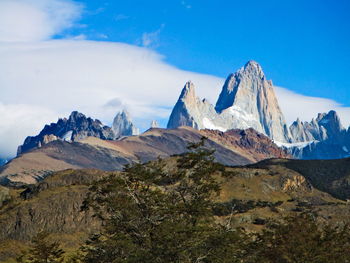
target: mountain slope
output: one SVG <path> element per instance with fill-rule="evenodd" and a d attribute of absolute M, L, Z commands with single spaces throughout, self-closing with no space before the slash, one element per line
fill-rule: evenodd
<path fill-rule="evenodd" d="M 151 129 L 141 135 L 137 136 L 125 137 L 118 141 L 110 140 L 104 140 L 94 137 L 88 137 L 77 142 L 69 142 L 57 140 L 51 142 L 41 147 L 21 155 L 2 167 L 0 171 L 0 184 L 34 183 L 55 171 L 71 168 L 75 169 L 82 168 L 93 168 L 110 171 L 113 170 L 121 170 L 124 165 L 134 162 L 145 162 L 156 159 L 159 157 L 167 157 L 176 154 L 181 154 L 187 151 L 187 147 L 190 142 L 198 142 L 202 136 L 208 137 L 207 146 L 216 150 L 214 155 L 217 161 L 226 165 L 243 165 L 265 159 L 274 157 L 281 158 L 289 156 L 284 151 L 279 148 L 267 137 L 252 130 L 243 131 L 239 130 L 235 130 L 226 132 L 204 130 L 200 131 L 187 127 L 175 129 Z"/>
<path fill-rule="evenodd" d="M 320 190 L 328 193 L 332 195 L 337 198 L 345 200 L 350 198 L 350 157 L 345 159 L 327 160 L 285 160 L 281 159 L 269 160 L 265 160 L 256 164 L 252 165 L 248 167 L 268 168 L 276 166 L 274 167 L 284 167 L 288 169 L 292 170 L 300 174 L 306 178 L 313 186 Z"/>

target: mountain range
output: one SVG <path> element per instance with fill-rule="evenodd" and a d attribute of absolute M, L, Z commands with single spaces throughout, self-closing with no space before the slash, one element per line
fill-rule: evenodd
<path fill-rule="evenodd" d="M 99 120 L 90 118 L 74 110 L 69 117 L 60 119 L 56 122 L 45 126 L 38 135 L 27 137 L 18 149 L 18 157 L 0 167 L 0 180 L 1 184 L 35 183 L 55 171 L 71 168 L 94 168 L 104 170 L 120 170 L 127 164 L 150 161 L 159 157 L 166 157 L 185 152 L 187 144 L 199 140 L 203 136 L 208 137 L 208 145 L 216 150 L 215 157 L 218 162 L 232 166 L 249 164 L 269 158 L 326 159 L 338 159 L 350 156 L 350 130 L 343 127 L 339 117 L 335 111 L 320 114 L 309 122 L 303 122 L 298 119 L 288 127 L 274 91 L 273 82 L 267 79 L 260 65 L 254 61 L 250 61 L 235 73 L 229 75 L 224 84 L 215 106 L 205 99 L 201 100 L 195 93 L 195 85 L 191 82 L 187 82 L 181 92 L 180 96 L 173 109 L 168 122 L 167 129 L 158 128 L 158 123 L 154 120 L 150 123 L 151 128 L 139 136 L 139 130 L 133 123 L 127 111 L 119 112 L 115 117 L 111 127 L 104 125 Z"/>
<path fill-rule="evenodd" d="M 140 135 L 124 137 L 117 140 L 105 140 L 101 138 L 91 136 L 82 138 L 78 141 L 69 141 L 58 138 L 21 154 L 16 158 L 0 168 L 0 185 L 16 185 L 36 183 L 56 171 L 67 169 L 93 168 L 107 171 L 122 170 L 125 165 L 137 162 L 141 163 L 184 153 L 190 143 L 199 141 L 203 136 L 207 137 L 207 146 L 215 150 L 214 157 L 220 163 L 231 166 L 250 164 L 268 158 L 285 158 L 290 157 L 285 151 L 277 146 L 266 136 L 252 129 L 244 130 L 232 130 L 225 132 L 214 130 L 198 130 L 188 127 L 183 127 L 175 129 L 152 128 Z"/>
<path fill-rule="evenodd" d="M 187 82 L 184 87 L 177 102 L 174 107 L 170 116 L 167 126 L 169 128 L 174 128 L 182 126 L 190 126 L 196 129 L 215 129 L 223 131 L 231 129 L 243 129 L 252 128 L 264 134 L 269 137 L 278 145 L 287 149 L 290 154 L 299 159 L 327 159 L 348 157 L 350 144 L 350 129 L 346 130 L 342 125 L 339 117 L 335 111 L 331 111 L 327 113 L 321 113 L 314 119 L 309 122 L 302 122 L 298 119 L 289 127 L 288 127 L 274 91 L 274 87 L 272 81 L 267 79 L 260 65 L 254 61 L 249 61 L 246 65 L 233 74 L 229 75 L 224 84 L 215 106 L 211 104 L 205 99 L 201 100 L 195 93 L 195 85 L 191 82 Z"/>
<path fill-rule="evenodd" d="M 87 117 L 83 114 L 76 111 L 73 111 L 67 120 L 67 118 L 60 119 L 55 123 L 51 123 L 50 125 L 46 125 L 40 133 L 36 136 L 28 136 L 22 145 L 18 147 L 17 153 L 19 155 L 35 148 L 39 148 L 43 145 L 55 140 L 70 141 L 79 141 L 88 137 L 95 137 L 104 140 L 115 140 L 124 136 L 139 135 L 139 131 L 132 122 L 129 115 L 125 110 L 116 115 L 113 121 L 112 127 L 104 126 L 101 121 Z"/>

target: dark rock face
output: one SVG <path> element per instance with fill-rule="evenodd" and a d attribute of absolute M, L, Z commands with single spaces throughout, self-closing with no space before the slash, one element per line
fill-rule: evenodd
<path fill-rule="evenodd" d="M 236 147 L 242 151 L 248 154 L 257 161 L 259 160 L 273 158 L 291 158 L 292 156 L 282 149 L 273 143 L 271 139 L 265 135 L 254 130 L 255 129 L 249 128 L 251 129 L 244 130 L 234 129 L 223 132 L 211 130 L 202 130 L 203 133 L 210 138 L 217 140 L 225 145 Z"/>
<path fill-rule="evenodd" d="M 85 138 L 91 136 L 107 140 L 113 140 L 115 137 L 114 133 L 110 127 L 104 125 L 98 120 L 93 120 L 92 118 L 88 117 L 81 113 L 75 111 L 71 113 L 68 119 L 59 119 L 57 123 L 51 123 L 50 125 L 46 125 L 42 131 L 36 136 L 31 136 L 27 137 L 22 145 L 18 147 L 18 155 L 22 153 L 26 152 L 34 148 L 41 147 L 41 145 L 56 140 L 77 141 Z"/>

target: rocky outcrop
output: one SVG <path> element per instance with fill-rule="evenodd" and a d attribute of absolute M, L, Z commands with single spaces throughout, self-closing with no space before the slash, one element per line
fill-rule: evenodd
<path fill-rule="evenodd" d="M 310 124 L 306 122 L 304 123 L 298 118 L 290 127 L 291 136 L 292 136 L 294 142 L 304 142 L 311 141 L 315 140 L 315 134 L 311 133 L 311 131 L 315 131 L 317 126 L 317 129 L 316 134 L 320 134 L 320 130 L 317 124 L 314 120 Z"/>
<path fill-rule="evenodd" d="M 105 175 L 103 171 L 89 170 L 66 170 L 54 174 L 49 178 L 39 184 L 30 186 L 22 191 L 21 195 L 13 194 L 9 203 L 0 209 L 0 262 L 7 262 L 7 258 L 13 256 L 17 256 L 21 249 L 13 249 L 6 252 L 6 244 L 11 241 L 21 242 L 25 244 L 29 241 L 41 231 L 47 232 L 54 236 L 60 235 L 66 237 L 61 240 L 69 240 L 66 247 L 78 247 L 91 234 L 99 231 L 101 224 L 98 218 L 93 216 L 93 210 L 82 211 L 81 207 L 89 191 L 89 184 Z"/>
<path fill-rule="evenodd" d="M 122 112 L 118 113 L 115 117 L 113 121 L 112 129 L 116 138 L 121 138 L 119 137 L 125 136 L 138 135 L 139 133 L 139 129 L 133 124 L 129 115 L 127 111 L 123 110 Z"/>
<path fill-rule="evenodd" d="M 174 128 L 181 126 L 189 126 L 196 129 L 207 129 L 225 131 L 232 129 L 240 129 L 244 130 L 251 128 L 271 138 L 275 143 L 284 148 L 294 157 L 300 159 L 323 159 L 342 158 L 350 156 L 350 132 L 345 130 L 340 121 L 339 117 L 335 111 L 320 114 L 309 122 L 302 122 L 299 118 L 288 128 L 277 100 L 272 82 L 267 80 L 260 65 L 253 61 L 249 61 L 246 65 L 235 73 L 230 75 L 226 80 L 215 107 L 206 100 L 202 100 L 196 96 L 194 83 L 188 81 L 183 89 L 179 98 L 171 114 L 167 127 Z"/>
<path fill-rule="evenodd" d="M 296 191 L 300 189 L 307 189 L 311 190 L 312 188 L 310 184 L 306 181 L 305 177 L 304 177 L 300 175 L 294 175 L 289 178 L 287 176 L 284 180 L 282 188 L 283 191 Z"/>
<path fill-rule="evenodd" d="M 87 117 L 83 114 L 76 111 L 73 111 L 68 119 L 64 118 L 63 119 L 59 119 L 57 123 L 52 123 L 49 125 L 45 125 L 44 129 L 36 136 L 31 136 L 27 137 L 22 145 L 18 147 L 18 155 L 26 152 L 34 148 L 40 147 L 43 145 L 55 140 L 72 141 L 78 141 L 87 137 L 91 136 L 107 140 L 115 138 L 114 132 L 108 126 L 104 126 L 98 119 L 94 120 L 89 117 Z"/>
<path fill-rule="evenodd" d="M 245 129 L 252 128 L 264 134 L 277 141 L 286 142 L 291 142 L 291 137 L 283 115 L 277 101 L 271 81 L 266 80 L 265 76 L 259 64 L 253 61 L 249 61 L 246 65 L 237 72 L 228 77 L 223 87 L 215 107 L 206 100 L 200 100 L 195 94 L 195 89 L 193 83 L 189 82 L 185 85 L 177 102 L 171 114 L 167 127 L 174 128 L 181 126 L 189 126 L 198 129 L 215 129 L 223 131 L 231 129 Z"/>

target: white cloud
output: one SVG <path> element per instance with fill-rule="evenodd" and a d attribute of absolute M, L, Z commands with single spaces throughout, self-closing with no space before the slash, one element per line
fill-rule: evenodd
<path fill-rule="evenodd" d="M 165 63 L 162 56 L 148 49 L 120 43 L 80 40 L 53 40 L 33 43 L 0 44 L 0 70 L 1 102 L 8 104 L 18 103 L 23 104 L 39 105 L 43 108 L 63 116 L 75 109 L 93 117 L 98 118 L 109 124 L 120 107 L 105 107 L 106 104 L 115 98 L 119 98 L 122 104 L 126 106 L 132 115 L 140 121 L 142 125 L 149 125 L 150 120 L 167 118 L 170 113 L 170 109 L 175 103 L 185 82 L 190 79 L 196 83 L 200 96 L 214 97 L 219 91 L 223 80 L 217 77 L 180 70 Z M 0 147 L 7 143 L 5 136 L 0 138 Z M 26 135 L 32 135 L 40 131 L 31 129 Z M 24 138 L 24 134 L 18 134 L 19 139 L 15 142 L 21 142 Z M 8 123 L 1 121 L 0 130 Z M 17 122 L 21 122 L 21 118 L 17 118 Z M 11 117 L 15 120 L 15 116 Z"/>
<path fill-rule="evenodd" d="M 0 41 L 4 42 L 31 41 L 46 40 L 65 29 L 73 25 L 73 22 L 81 15 L 82 6 L 69 0 L 0 0 Z"/>
<path fill-rule="evenodd" d="M 44 124 L 57 120 L 58 114 L 51 111 L 49 109 L 38 106 L 25 104 L 6 104 L 0 103 L 0 114 L 1 118 L 0 131 L 0 157 L 4 158 L 10 157 L 15 155 L 17 150 L 17 146 L 23 143 L 23 139 L 27 136 L 31 134 L 35 134 L 42 129 Z"/>
<path fill-rule="evenodd" d="M 306 96 L 296 93 L 285 88 L 280 87 L 276 87 L 276 92 L 279 102 L 281 108 L 285 116 L 287 122 L 290 124 L 298 118 L 299 118 L 303 121 L 311 121 L 312 118 L 316 118 L 318 113 L 327 112 L 331 110 L 335 110 L 339 115 L 344 126 L 348 127 L 350 124 L 350 107 L 346 107 L 330 99 Z"/>

